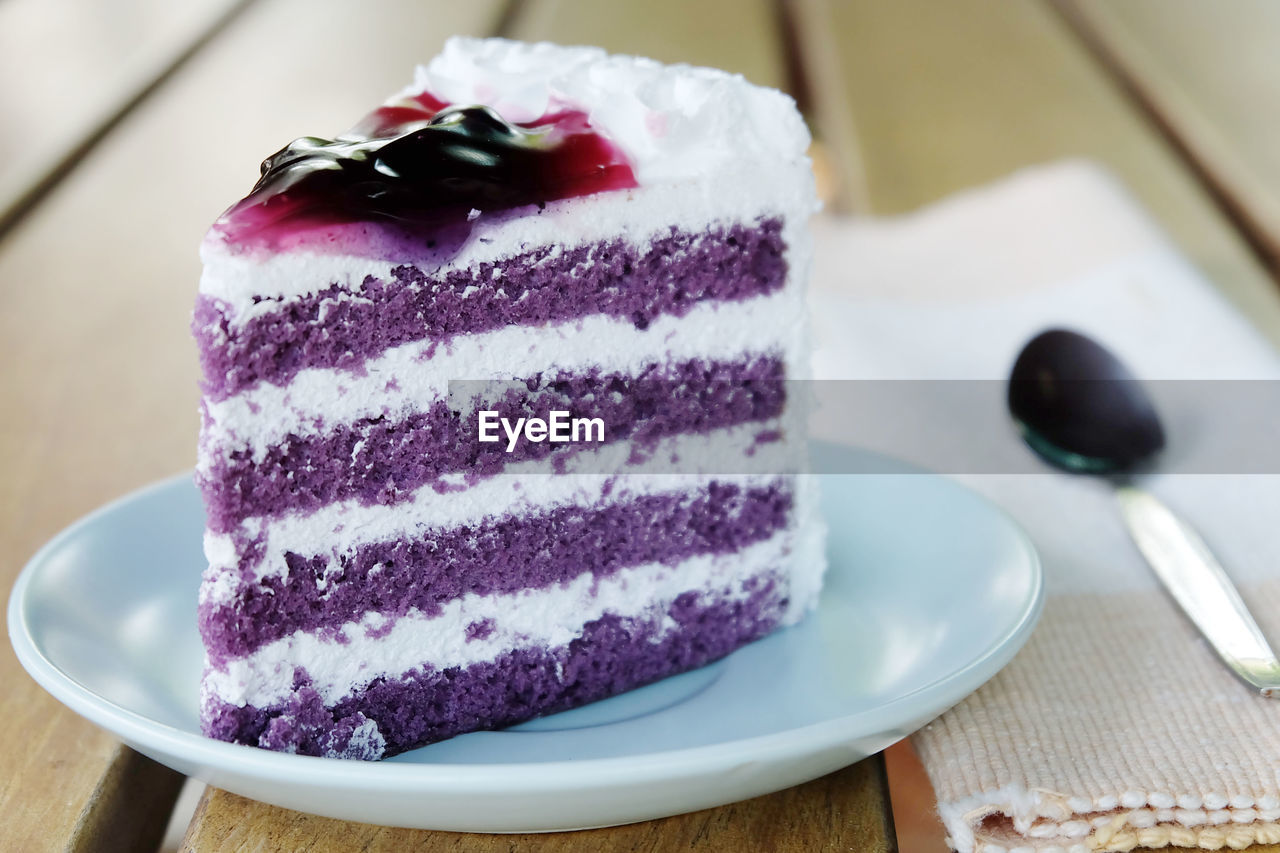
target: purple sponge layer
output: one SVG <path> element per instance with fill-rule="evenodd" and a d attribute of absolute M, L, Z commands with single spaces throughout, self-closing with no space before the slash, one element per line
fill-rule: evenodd
<path fill-rule="evenodd" d="M 787 276 L 781 220 L 767 219 L 751 225 L 737 224 L 694 234 L 673 230 L 642 248 L 619 239 L 565 250 L 548 245 L 503 261 L 485 263 L 435 276 L 409 264 L 394 268 L 390 282 L 367 276 L 356 300 L 344 287 L 316 285 L 318 291 L 235 327 L 230 323 L 228 306 L 204 295 L 198 299 L 193 324 L 204 376 L 203 389 L 208 398 L 219 401 L 263 381 L 283 386 L 301 369 L 317 367 L 359 370 L 366 360 L 396 346 L 420 340 L 445 341 L 460 334 L 482 332 L 513 325 L 536 326 L 598 314 L 627 318 L 642 330 L 659 315 L 683 316 L 696 303 L 709 300 L 740 300 L 781 289 Z"/>
<path fill-rule="evenodd" d="M 353 742 L 353 734 L 368 720 L 374 721 L 386 743 L 384 757 L 470 731 L 500 728 L 538 716 L 595 701 L 709 663 L 770 632 L 778 625 L 787 605 L 786 586 L 770 573 L 746 581 L 743 598 L 714 598 L 687 591 L 647 619 L 629 619 L 610 614 L 585 625 L 580 636 L 566 646 L 516 648 L 489 662 L 439 670 L 427 664 L 395 678 L 380 678 L 328 708 L 303 671 L 296 674 L 292 698 L 281 707 L 261 708 L 209 701 L 202 712 L 205 734 L 218 739 L 303 754 L 353 758 L 381 757 Z M 664 614 L 676 622 L 675 629 L 664 629 Z"/>
<path fill-rule="evenodd" d="M 504 442 L 479 442 L 476 411 L 463 415 L 444 398 L 429 408 L 397 422 L 381 417 L 357 421 L 314 436 L 290 437 L 285 443 L 269 448 L 260 461 L 246 448 L 217 459 L 198 479 L 206 504 L 209 528 L 226 533 L 251 516 L 277 517 L 293 511 L 310 512 L 337 500 L 355 499 L 367 505 L 399 503 L 427 484 L 444 493 L 458 487 L 441 478 L 465 471 L 469 484 L 498 473 L 508 464 L 566 454 L 600 444 L 521 442 L 509 453 Z M 510 420 L 564 409 L 574 417 L 602 418 L 606 444 L 630 438 L 642 444 L 678 434 L 705 434 L 711 430 L 778 417 L 786 404 L 785 365 L 779 356 L 763 356 L 739 362 L 694 361 L 664 366 L 653 365 L 638 377 L 593 374 L 550 378 L 535 377 L 519 384 L 504 383 L 501 397 L 484 405 Z"/>
<path fill-rule="evenodd" d="M 231 602 L 200 605 L 199 624 L 211 664 L 215 666 L 300 630 L 337 629 L 371 611 L 397 618 L 413 608 L 432 617 L 449 601 L 467 595 L 509 594 L 524 589 L 542 589 L 589 572 L 601 579 L 629 567 L 652 563 L 674 564 L 695 555 L 729 553 L 767 539 L 787 526 L 792 502 L 789 481 L 781 480 L 769 486 L 747 489 L 731 483 L 712 482 L 706 490 L 648 495 L 626 502 L 595 508 L 569 506 L 532 516 L 506 517 L 480 526 L 425 530 L 414 539 L 371 543 L 346 552 L 307 557 L 289 551 L 283 556 L 288 570 L 243 587 Z"/>

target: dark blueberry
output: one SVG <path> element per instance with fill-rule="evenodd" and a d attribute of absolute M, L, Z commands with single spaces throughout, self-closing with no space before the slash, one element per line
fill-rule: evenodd
<path fill-rule="evenodd" d="M 428 113 L 427 107 L 384 107 L 360 125 L 375 136 L 349 134 L 332 141 L 311 136 L 297 139 L 262 162 L 261 177 L 250 196 L 228 214 L 225 227 L 232 239 L 244 239 L 291 227 L 294 222 L 314 223 L 389 220 L 425 228 L 465 226 L 474 218 L 473 210 L 484 212 L 537 204 L 541 210 L 547 201 L 611 189 L 635 186 L 634 174 L 619 150 L 592 130 L 584 113 L 564 109 L 527 125 L 511 124 L 486 106 L 448 106 Z"/>

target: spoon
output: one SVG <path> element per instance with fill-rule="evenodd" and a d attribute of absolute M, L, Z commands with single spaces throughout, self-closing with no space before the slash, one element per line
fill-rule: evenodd
<path fill-rule="evenodd" d="M 1280 697 L 1280 663 L 1220 563 L 1194 529 L 1150 493 L 1134 485 L 1128 476 L 1145 468 L 1166 443 L 1154 405 L 1134 377 L 1114 355 L 1092 339 L 1068 330 L 1047 330 L 1025 345 L 1013 366 L 1008 388 L 1008 408 L 1026 444 L 1049 464 L 1072 473 L 1106 475 L 1113 484 L 1124 521 L 1139 550 L 1176 601 L 1233 673 L 1266 697 Z"/>

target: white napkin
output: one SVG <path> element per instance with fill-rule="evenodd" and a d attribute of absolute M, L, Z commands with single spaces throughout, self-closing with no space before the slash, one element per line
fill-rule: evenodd
<path fill-rule="evenodd" d="M 1028 531 L 1044 559 L 1047 598 L 1043 619 L 1025 649 L 993 681 L 913 737 L 934 786 L 951 843 L 960 851 L 1119 851 L 1172 844 L 1211 849 L 1280 842 L 1280 701 L 1256 697 L 1232 677 L 1157 583 L 1125 532 L 1106 484 L 1047 471 L 1035 474 L 970 474 L 960 478 L 1007 509 Z M 818 223 L 813 293 L 818 379 L 1001 379 L 1018 351 L 1037 331 L 1054 326 L 1081 330 L 1105 342 L 1144 379 L 1278 379 L 1280 357 L 1177 251 L 1110 176 L 1085 162 L 1036 168 L 908 216 L 888 220 L 824 221 Z M 1273 644 L 1280 643 L 1280 475 L 1163 474 L 1144 483 L 1194 523 L 1226 566 Z M 838 423 L 827 423 L 818 434 L 839 441 Z"/>

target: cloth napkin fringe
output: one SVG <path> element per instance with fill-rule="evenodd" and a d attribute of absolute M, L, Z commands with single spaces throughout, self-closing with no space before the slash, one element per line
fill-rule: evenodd
<path fill-rule="evenodd" d="M 1068 796 L 1059 793 L 1011 786 L 970 796 L 961 801 L 940 804 L 939 812 L 948 833 L 948 842 L 957 849 L 986 853 L 1127 853 L 1138 848 L 1184 847 L 1206 850 L 1243 849 L 1256 844 L 1280 844 L 1280 821 L 1262 818 L 1255 808 L 1193 809 L 1121 809 L 1109 812 L 1081 811 L 1073 807 Z M 1001 832 L 998 826 L 984 826 L 992 816 L 1005 819 L 1011 825 Z"/>

